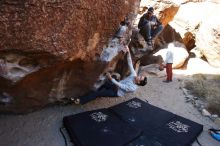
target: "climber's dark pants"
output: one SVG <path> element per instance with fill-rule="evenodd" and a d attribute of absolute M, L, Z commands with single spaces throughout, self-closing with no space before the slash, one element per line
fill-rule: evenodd
<path fill-rule="evenodd" d="M 84 104 L 88 102 L 97 98 L 98 97 L 117 97 L 117 89 L 116 84 L 115 86 L 112 82 L 108 81 L 96 91 L 92 91 L 90 92 L 86 95 L 79 98 L 80 100 L 80 104 Z"/>

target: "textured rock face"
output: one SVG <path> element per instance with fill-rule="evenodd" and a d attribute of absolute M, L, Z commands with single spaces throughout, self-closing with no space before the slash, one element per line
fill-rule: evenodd
<path fill-rule="evenodd" d="M 153 56 L 149 55 L 144 55 L 144 56 L 140 58 L 140 63 L 141 61 L 140 65 L 143 66 L 149 65 L 152 64 L 162 64 L 164 61 L 161 55 L 156 56 L 152 55 Z"/>
<path fill-rule="evenodd" d="M 51 0 L 41 0 L 37 1 L 33 0 L 22 1 L 6 0 L 0 1 L 0 22 L 1 20 L 0 29 L 1 33 L 0 40 L 0 50 L 9 50 L 13 49 L 25 51 L 45 51 L 57 56 L 60 56 L 64 58 L 68 58 L 72 60 L 76 58 L 86 59 L 93 59 L 95 53 L 100 53 L 100 49 L 115 32 L 119 24 L 129 12 L 134 12 L 136 4 L 135 4 L 134 0 L 117 0 L 119 1 L 111 0 L 92 0 L 88 1 L 78 0 L 69 0 L 65 1 Z"/>
<path fill-rule="evenodd" d="M 177 41 L 181 43 L 183 42 L 183 40 L 179 33 L 173 28 L 169 25 L 169 24 L 165 26 L 163 30 L 159 36 L 159 37 L 155 42 L 155 46 L 156 48 L 160 48 L 169 43 Z"/>
<path fill-rule="evenodd" d="M 140 1 L 130 0 L 91 0 L 87 1 L 79 0 L 69 0 L 63 1 L 55 0 L 28 0 L 24 1 L 2 0 L 0 3 L 0 76 L 1 74 L 0 83 L 0 103 L 0 111 L 13 112 L 22 112 L 31 111 L 38 108 L 57 101 L 61 101 L 65 98 L 76 97 L 84 94 L 93 88 L 94 83 L 98 80 L 100 74 L 105 71 L 108 67 L 115 67 L 121 55 L 117 55 L 117 51 L 113 57 L 104 62 L 100 60 L 104 48 L 117 30 L 120 23 L 126 16 L 131 23 L 134 18 Z"/>
<path fill-rule="evenodd" d="M 220 13 L 220 6 L 219 2 L 215 1 L 211 1 L 207 2 L 193 3 L 191 2 L 187 3 L 181 6 L 178 12 L 171 23 L 170 24 L 180 35 L 183 39 L 184 44 L 185 44 L 188 50 L 190 50 L 196 46 L 201 51 L 208 61 L 210 65 L 217 67 L 220 67 L 220 52 L 219 48 L 220 44 L 219 45 L 220 40 L 219 35 L 220 26 L 220 22 L 218 18 L 218 14 Z"/>
<path fill-rule="evenodd" d="M 96 63 L 92 62 L 90 63 L 86 63 L 79 59 L 73 62 L 60 62 L 53 66 L 42 69 L 29 75 L 25 77 L 10 88 L 4 91 L 13 97 L 10 103 L 5 104 L 5 106 L 0 109 L 4 111 L 23 112 L 32 111 L 33 109 L 37 109 L 43 107 L 49 103 L 53 103 L 58 101 L 63 101 L 64 98 L 75 97 L 79 96 L 84 94 L 90 90 L 97 79 L 104 66 L 100 63 Z M 93 70 L 96 68 L 96 71 Z"/>
<path fill-rule="evenodd" d="M 202 23 L 200 28 L 197 34 L 196 40 L 196 44 L 201 50 L 201 51 L 208 61 L 210 65 L 220 68 L 220 23 L 219 16 L 215 14 L 220 14 L 220 4 L 218 4 L 218 6 L 213 7 L 214 10 L 212 14 L 207 19 L 207 20 Z"/>

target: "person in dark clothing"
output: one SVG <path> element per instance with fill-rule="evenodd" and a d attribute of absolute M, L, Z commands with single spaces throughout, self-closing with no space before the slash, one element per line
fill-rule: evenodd
<path fill-rule="evenodd" d="M 161 22 L 158 19 L 153 13 L 154 13 L 154 11 L 153 7 L 152 7 L 148 8 L 147 14 L 146 12 L 142 17 L 141 17 L 139 22 L 138 25 L 139 30 L 140 28 L 140 33 L 144 38 L 147 43 L 148 47 L 151 47 L 149 48 L 153 49 L 153 45 L 152 40 L 163 30 L 163 26 Z"/>

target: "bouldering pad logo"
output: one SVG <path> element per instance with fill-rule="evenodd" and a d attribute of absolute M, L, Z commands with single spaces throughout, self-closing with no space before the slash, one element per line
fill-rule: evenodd
<path fill-rule="evenodd" d="M 132 101 L 130 102 L 128 102 L 127 105 L 128 106 L 131 108 L 135 108 L 136 109 L 141 107 L 141 103 L 140 102 Z"/>
<path fill-rule="evenodd" d="M 90 113 L 91 118 L 97 122 L 103 122 L 107 120 L 108 115 L 104 114 L 101 112 L 95 112 L 91 114 Z"/>
<path fill-rule="evenodd" d="M 183 133 L 183 132 L 187 133 L 190 126 L 187 125 L 182 123 L 179 121 L 173 121 L 167 124 L 169 128 L 173 130 L 178 133 Z"/>

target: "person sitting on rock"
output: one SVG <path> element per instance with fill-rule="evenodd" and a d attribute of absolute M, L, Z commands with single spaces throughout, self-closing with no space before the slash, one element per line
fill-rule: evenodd
<path fill-rule="evenodd" d="M 84 104 L 98 97 L 121 97 L 125 95 L 125 93 L 134 92 L 138 89 L 138 86 L 143 86 L 147 84 L 147 77 L 145 76 L 138 76 L 133 67 L 132 61 L 130 53 L 128 46 L 126 46 L 127 54 L 127 60 L 130 72 L 130 75 L 124 79 L 119 81 L 118 81 L 113 78 L 112 77 L 110 73 L 107 73 L 106 75 L 108 79 L 106 83 L 96 91 L 92 91 L 88 94 L 84 96 L 77 98 L 71 98 L 72 102 L 73 100 L 75 104 Z"/>
<path fill-rule="evenodd" d="M 144 38 L 147 43 L 148 47 L 151 49 L 153 49 L 153 42 L 152 42 L 155 37 L 163 30 L 163 26 L 161 22 L 158 19 L 153 13 L 154 13 L 154 11 L 153 7 L 152 7 L 148 8 L 147 14 L 146 12 L 142 17 L 141 17 L 139 22 L 138 25 L 139 30 L 140 28 L 140 33 Z"/>

